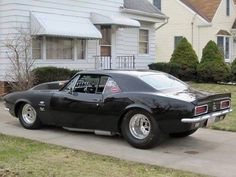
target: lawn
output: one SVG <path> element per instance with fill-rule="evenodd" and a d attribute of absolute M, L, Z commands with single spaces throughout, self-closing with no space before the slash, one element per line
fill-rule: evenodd
<path fill-rule="evenodd" d="M 14 177 L 18 176 L 23 177 L 72 177 L 76 176 L 87 177 L 85 176 L 94 177 L 119 177 L 123 176 L 128 177 L 164 177 L 199 177 L 204 175 L 200 175 L 187 172 L 148 165 L 125 161 L 114 158 L 94 154 L 60 147 L 61 146 L 50 145 L 20 138 L 17 138 L 0 134 L 0 177 Z"/>
<path fill-rule="evenodd" d="M 236 86 L 230 85 L 225 85 L 213 84 L 209 84 L 203 83 L 205 84 L 194 83 L 190 83 L 191 86 L 197 89 L 198 89 L 210 92 L 231 92 L 232 94 L 232 107 L 235 108 L 236 106 Z M 234 111 L 228 115 L 225 120 L 215 124 L 211 127 L 214 129 L 229 131 L 231 131 L 236 132 L 236 111 Z"/>

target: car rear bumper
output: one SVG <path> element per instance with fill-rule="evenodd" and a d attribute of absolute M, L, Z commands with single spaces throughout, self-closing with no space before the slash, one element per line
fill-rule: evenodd
<path fill-rule="evenodd" d="M 181 119 L 181 122 L 184 123 L 197 123 L 208 120 L 209 119 L 216 117 L 224 116 L 229 113 L 233 111 L 232 109 L 227 109 L 225 110 L 220 111 L 216 112 L 215 112 L 200 116 L 192 118 L 185 118 Z"/>

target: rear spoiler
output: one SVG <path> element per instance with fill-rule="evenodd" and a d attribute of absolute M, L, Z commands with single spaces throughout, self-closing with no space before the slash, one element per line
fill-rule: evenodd
<path fill-rule="evenodd" d="M 205 104 L 210 102 L 208 101 L 217 101 L 229 99 L 231 100 L 231 93 L 220 93 L 216 94 L 214 94 L 201 98 L 198 99 L 192 102 L 194 103 L 192 104 L 199 105 Z"/>

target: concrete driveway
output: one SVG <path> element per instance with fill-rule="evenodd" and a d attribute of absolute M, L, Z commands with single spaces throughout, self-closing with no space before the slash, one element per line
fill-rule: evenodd
<path fill-rule="evenodd" d="M 131 147 L 122 139 L 118 137 L 106 137 L 85 133 L 75 133 L 66 131 L 62 129 L 50 128 L 45 128 L 41 130 L 26 130 L 21 127 L 17 119 L 11 117 L 8 113 L 4 111 L 1 102 L 0 105 L 0 133 L 35 140 L 42 142 L 65 146 L 71 148 L 116 157 L 122 159 L 145 163 L 189 171 L 213 176 L 226 177 L 236 177 L 236 133 L 217 131 L 205 129 L 201 129 L 196 133 L 188 138 L 180 139 L 169 139 L 160 146 L 150 150 L 139 150 Z"/>

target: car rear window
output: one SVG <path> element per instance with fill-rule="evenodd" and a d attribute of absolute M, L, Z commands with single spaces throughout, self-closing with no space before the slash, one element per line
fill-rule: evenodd
<path fill-rule="evenodd" d="M 185 89 L 189 87 L 185 84 L 185 83 L 174 77 L 170 75 L 162 73 L 158 74 L 152 74 L 140 76 L 143 81 L 157 90 L 162 90 L 176 88 L 181 88 Z"/>

